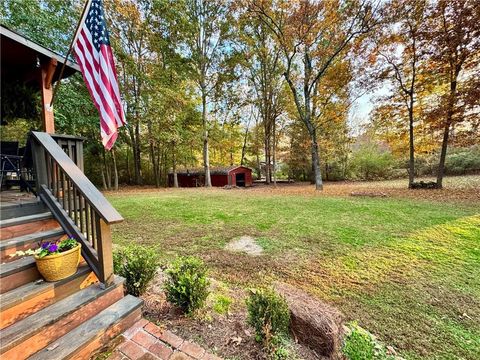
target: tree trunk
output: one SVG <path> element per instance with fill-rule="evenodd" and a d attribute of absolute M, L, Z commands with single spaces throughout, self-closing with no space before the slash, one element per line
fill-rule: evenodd
<path fill-rule="evenodd" d="M 139 135 L 139 129 L 138 125 L 139 124 L 135 125 L 135 130 L 130 126 L 128 127 L 129 131 L 129 135 L 131 140 L 132 156 L 133 160 L 134 172 L 133 177 L 134 175 L 134 183 L 138 185 L 141 183 L 140 156 L 141 158 L 140 149 L 140 144 L 138 143 Z M 138 134 L 138 138 L 137 139 L 137 134 Z"/>
<path fill-rule="evenodd" d="M 446 155 L 447 151 L 449 134 L 450 130 L 450 124 L 446 122 L 444 129 L 443 139 L 442 144 L 440 157 L 437 175 L 437 188 L 441 189 L 443 187 L 443 183 L 444 171 Z"/>
<path fill-rule="evenodd" d="M 320 166 L 319 152 L 316 134 L 316 130 L 314 128 L 313 131 L 310 131 L 311 141 L 311 149 L 312 163 L 314 175 L 315 186 L 316 190 L 323 190 L 323 185 Z"/>
<path fill-rule="evenodd" d="M 447 151 L 450 128 L 452 122 L 455 102 L 456 98 L 456 94 L 457 80 L 459 69 L 455 74 L 451 82 L 450 87 L 450 97 L 448 107 L 446 122 L 445 122 L 443 138 L 441 151 L 438 169 L 437 178 L 437 188 L 441 189 L 443 186 L 443 180 L 445 168 L 445 163 Z"/>
<path fill-rule="evenodd" d="M 245 132 L 241 155 L 241 159 L 240 164 L 242 167 L 244 164 L 245 157 L 246 151 L 247 142 L 248 136 L 249 126 L 248 123 Z"/>
<path fill-rule="evenodd" d="M 167 187 L 169 186 L 168 167 L 167 162 L 168 158 L 167 157 L 167 151 L 165 148 L 162 155 L 163 161 L 163 174 L 165 187 Z"/>
<path fill-rule="evenodd" d="M 176 164 L 176 157 L 175 150 L 176 152 L 175 146 L 175 142 L 172 147 L 172 164 L 173 170 L 172 168 L 173 178 L 173 184 L 174 188 L 178 188 L 179 187 L 178 180 Z"/>
<path fill-rule="evenodd" d="M 108 189 L 111 189 L 112 187 L 112 177 L 110 164 L 107 163 L 106 167 L 107 183 Z"/>
<path fill-rule="evenodd" d="M 135 158 L 134 165 L 135 163 L 135 176 L 136 182 L 138 185 L 142 185 L 143 181 L 141 174 L 141 157 L 140 136 L 140 132 L 139 125 L 138 121 L 135 127 L 135 140 L 134 147 L 135 145 L 135 150 L 134 154 Z"/>
<path fill-rule="evenodd" d="M 131 175 L 130 171 L 129 156 L 129 150 L 127 147 L 126 156 L 126 172 L 127 174 L 128 184 L 131 184 Z"/>
<path fill-rule="evenodd" d="M 256 157 L 256 161 L 257 167 L 256 172 L 257 170 L 257 180 L 261 180 L 261 169 L 260 158 L 258 153 L 257 151 Z"/>
<path fill-rule="evenodd" d="M 268 133 L 267 126 L 265 126 L 265 137 L 264 141 L 265 161 L 265 173 L 266 183 L 268 186 L 271 182 L 270 167 L 270 144 L 269 137 L 270 135 Z"/>
<path fill-rule="evenodd" d="M 114 173 L 114 190 L 117 191 L 118 191 L 119 186 L 118 173 L 117 163 L 116 159 L 115 150 L 112 148 L 111 152 L 113 161 Z"/>
<path fill-rule="evenodd" d="M 147 124 L 149 143 L 149 148 L 151 163 L 152 163 L 153 173 L 155 184 L 155 185 L 158 189 L 160 181 L 159 176 L 158 162 L 156 156 L 155 148 L 154 139 L 151 120 L 148 120 Z"/>
<path fill-rule="evenodd" d="M 415 154 L 414 143 L 414 127 L 413 122 L 414 124 L 413 113 L 413 96 L 412 94 L 410 99 L 409 114 L 409 186 L 410 190 L 413 186 L 415 174 L 415 159 L 414 152 Z"/>
<path fill-rule="evenodd" d="M 300 117 L 307 129 L 311 140 L 312 169 L 316 190 L 323 190 L 323 186 L 321 174 L 318 145 L 315 126 L 312 122 L 312 117 L 314 112 L 312 109 L 312 88 L 315 88 L 315 82 L 311 84 L 310 81 L 312 74 L 312 67 L 309 49 L 306 46 L 304 57 L 304 70 L 303 93 L 303 105 L 302 107 L 301 99 L 298 95 L 294 84 L 290 76 L 290 64 L 285 73 L 284 71 L 284 76 L 287 83 L 292 92 L 296 107 Z"/>
<path fill-rule="evenodd" d="M 273 161 L 273 170 L 272 168 L 273 176 L 273 183 L 275 188 L 277 186 L 276 169 L 276 124 L 274 120 L 272 125 L 273 143 L 272 149 Z"/>
<path fill-rule="evenodd" d="M 173 184 L 174 188 L 179 188 L 178 180 L 178 176 L 176 170 L 176 168 L 173 172 Z"/>
<path fill-rule="evenodd" d="M 203 133 L 203 156 L 205 176 L 205 187 L 211 187 L 211 179 L 210 172 L 209 157 L 208 134 L 207 124 L 207 120 L 206 97 L 205 90 L 202 86 L 202 111 Z"/>
<path fill-rule="evenodd" d="M 104 165 L 102 165 L 101 168 L 102 185 L 102 186 L 104 190 L 108 190 L 105 177 Z"/>
<path fill-rule="evenodd" d="M 157 174 L 158 182 L 158 186 L 159 188 L 162 182 L 162 173 L 160 163 L 160 159 L 161 155 L 160 146 L 157 146 L 156 163 L 156 167 L 158 171 L 158 176 Z"/>
<path fill-rule="evenodd" d="M 112 187 L 111 180 L 111 176 L 110 167 L 107 162 L 105 149 L 103 147 L 102 151 L 103 155 L 103 159 L 106 176 L 106 188 L 109 189 Z"/>

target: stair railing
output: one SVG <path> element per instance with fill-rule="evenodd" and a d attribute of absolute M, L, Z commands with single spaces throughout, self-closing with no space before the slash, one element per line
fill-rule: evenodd
<path fill-rule="evenodd" d="M 100 282 L 107 286 L 111 285 L 113 278 L 113 268 L 112 243 L 110 225 L 123 221 L 122 217 L 111 205 L 102 194 L 76 165 L 49 134 L 41 132 L 32 132 L 31 142 L 34 165 L 37 176 L 37 191 L 40 197 L 44 201 L 68 235 L 78 240 L 82 245 L 82 256 L 96 275 Z"/>

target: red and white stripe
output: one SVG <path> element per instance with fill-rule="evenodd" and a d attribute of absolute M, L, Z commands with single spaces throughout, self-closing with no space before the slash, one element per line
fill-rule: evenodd
<path fill-rule="evenodd" d="M 87 27 L 84 23 L 80 29 L 74 47 L 76 60 L 79 65 L 89 92 L 100 115 L 100 123 L 102 143 L 107 150 L 110 150 L 114 144 L 118 136 L 118 128 L 126 124 L 125 118 L 121 101 L 114 61 L 112 51 L 110 46 L 102 44 L 98 52 L 93 45 L 91 35 Z"/>

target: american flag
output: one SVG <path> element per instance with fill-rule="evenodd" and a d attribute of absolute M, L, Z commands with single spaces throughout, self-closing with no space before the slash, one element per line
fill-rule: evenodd
<path fill-rule="evenodd" d="M 74 45 L 75 56 L 90 94 L 99 112 L 102 143 L 107 150 L 111 149 L 117 139 L 118 133 L 117 129 L 126 123 L 122 106 L 113 56 L 109 38 L 109 34 L 106 27 L 105 16 L 101 0 L 90 0 L 82 23 L 79 28 Z"/>

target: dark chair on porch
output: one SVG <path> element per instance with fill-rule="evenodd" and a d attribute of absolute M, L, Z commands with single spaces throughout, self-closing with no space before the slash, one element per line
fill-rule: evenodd
<path fill-rule="evenodd" d="M 19 186 L 21 191 L 31 192 L 35 193 L 33 186 L 34 181 L 33 174 L 33 166 L 31 156 L 31 151 L 29 146 L 19 148 L 19 143 L 10 141 L 2 141 L 0 145 L 0 156 L 1 160 L 0 171 L 0 190 L 8 189 L 13 186 Z"/>
<path fill-rule="evenodd" d="M 7 181 L 8 177 L 13 173 L 17 176 L 17 170 L 19 162 L 18 152 L 19 148 L 19 143 L 12 141 L 2 141 L 0 144 L 1 173 L 0 174 L 0 189 L 3 189 L 8 186 Z"/>

